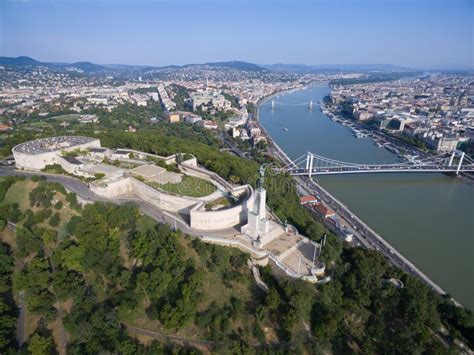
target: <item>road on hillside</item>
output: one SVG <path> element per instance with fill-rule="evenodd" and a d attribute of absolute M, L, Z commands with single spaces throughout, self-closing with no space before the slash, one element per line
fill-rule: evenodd
<path fill-rule="evenodd" d="M 44 176 L 47 181 L 60 183 L 68 190 L 75 193 L 84 200 L 92 202 L 108 202 L 116 204 L 134 203 L 139 207 L 141 211 L 159 223 L 167 223 L 176 229 L 178 228 L 184 233 L 193 236 L 200 237 L 204 236 L 213 237 L 222 237 L 224 234 L 228 236 L 237 234 L 239 232 L 234 228 L 230 228 L 226 230 L 214 231 L 196 231 L 190 228 L 187 222 L 180 216 L 165 212 L 149 203 L 145 202 L 140 199 L 132 197 L 126 198 L 106 198 L 98 195 L 89 189 L 88 184 L 69 176 L 48 174 L 49 173 L 19 171 L 11 167 L 0 167 L 0 176 L 23 176 L 27 177 L 36 176 Z"/>
<path fill-rule="evenodd" d="M 17 341 L 20 348 L 25 342 L 26 340 L 26 311 L 25 292 L 24 290 L 20 290 L 18 296 L 18 305 L 20 310 L 19 315 L 17 322 Z"/>

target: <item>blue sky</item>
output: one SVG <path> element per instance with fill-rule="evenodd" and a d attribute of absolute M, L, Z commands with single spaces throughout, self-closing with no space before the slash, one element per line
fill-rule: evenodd
<path fill-rule="evenodd" d="M 145 64 L 156 65 L 199 63 L 211 61 L 242 60 L 257 63 L 355 64 L 387 63 L 406 66 L 427 67 L 457 64 L 473 66 L 474 48 L 474 1 L 470 0 L 275 0 L 115 0 L 0 0 L 0 56 L 27 55 L 43 61 L 91 61 L 97 63 Z"/>

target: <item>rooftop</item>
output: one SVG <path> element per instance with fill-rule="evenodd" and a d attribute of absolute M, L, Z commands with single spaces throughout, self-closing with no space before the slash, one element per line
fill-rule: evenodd
<path fill-rule="evenodd" d="M 335 214 L 335 212 L 321 204 L 317 204 L 314 208 L 316 210 L 322 215 L 325 217 L 327 217 Z"/>
<path fill-rule="evenodd" d="M 151 178 L 158 175 L 163 173 L 166 170 L 163 168 L 152 164 L 148 164 L 146 165 L 142 165 L 132 169 L 128 172 L 144 177 L 145 178 Z"/>
<path fill-rule="evenodd" d="M 76 165 L 82 165 L 83 163 L 74 157 L 72 156 L 63 156 L 62 158 L 69 162 L 70 163 Z"/>
<path fill-rule="evenodd" d="M 313 202 L 318 202 L 317 198 L 315 196 L 309 195 L 304 196 L 300 197 L 300 203 L 303 204 Z"/>
<path fill-rule="evenodd" d="M 56 137 L 50 137 L 46 138 L 38 139 L 20 144 L 11 149 L 15 152 L 29 154 L 38 154 L 50 152 L 59 151 L 63 149 L 70 148 L 91 142 L 97 140 L 93 138 L 79 136 L 60 136 Z"/>

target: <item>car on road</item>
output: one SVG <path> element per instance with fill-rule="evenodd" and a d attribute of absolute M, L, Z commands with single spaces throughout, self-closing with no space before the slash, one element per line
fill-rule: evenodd
<path fill-rule="evenodd" d="M 0 162 L 0 165 L 3 166 L 11 166 L 15 164 L 15 160 L 12 158 L 8 158 Z"/>

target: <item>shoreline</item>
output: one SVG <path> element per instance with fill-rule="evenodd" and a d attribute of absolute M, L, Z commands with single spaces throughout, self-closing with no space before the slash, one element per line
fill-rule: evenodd
<path fill-rule="evenodd" d="M 367 231 L 371 233 L 374 238 L 379 241 L 379 243 L 389 249 L 392 254 L 397 256 L 410 271 L 407 270 L 395 264 L 389 260 L 390 263 L 408 273 L 411 273 L 416 276 L 435 291 L 441 295 L 445 295 L 448 293 L 425 274 L 395 248 L 350 210 L 347 206 L 337 199 L 325 189 L 311 179 L 311 183 L 314 187 L 322 192 L 339 207 L 348 212 L 360 225 L 364 226 Z M 283 90 L 263 98 L 257 103 L 255 113 L 254 119 L 264 135 L 267 139 L 271 155 L 278 160 L 287 165 L 292 163 L 292 161 L 273 139 L 266 129 L 263 126 L 260 121 L 259 112 L 260 106 L 272 98 L 279 94 L 286 93 L 295 89 Z M 300 188 L 299 190 L 305 191 L 305 188 L 308 188 L 308 184 L 303 184 L 298 178 L 294 178 L 295 181 Z M 358 238 L 366 248 L 373 249 L 363 242 L 362 238 L 358 237 Z M 461 305 L 457 300 L 451 298 L 456 304 Z M 337 216 L 341 217 L 340 212 Z M 271 148 L 276 149 L 273 152 Z M 330 207 L 330 204 L 324 203 Z M 311 85 L 319 82 L 314 82 Z"/>

